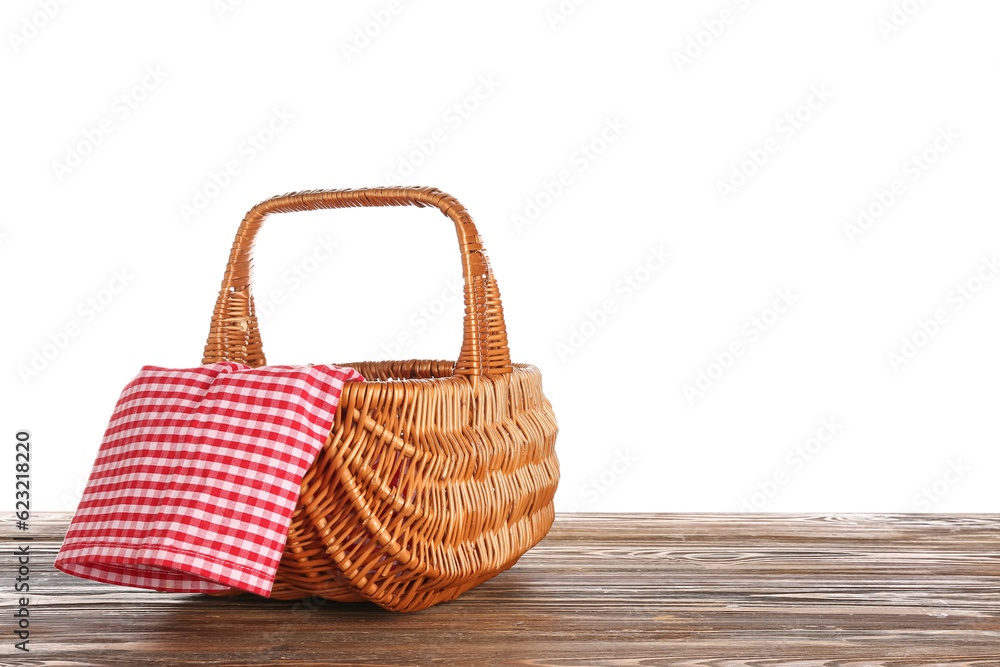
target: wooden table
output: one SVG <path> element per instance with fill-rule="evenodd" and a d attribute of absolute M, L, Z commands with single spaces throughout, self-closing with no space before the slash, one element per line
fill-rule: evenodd
<path fill-rule="evenodd" d="M 395 614 L 366 603 L 278 602 L 251 596 L 228 598 L 150 592 L 95 583 L 64 575 L 51 567 L 69 514 L 35 515 L 31 519 L 31 653 L 15 652 L 11 633 L 14 602 L 11 516 L 3 521 L 3 664 L 45 665 L 174 664 L 409 665 L 710 665 L 716 667 L 755 666 L 1000 665 L 1000 515 L 735 515 L 701 514 L 622 515 L 560 514 L 550 535 L 512 569 L 455 601 L 412 614 Z"/>

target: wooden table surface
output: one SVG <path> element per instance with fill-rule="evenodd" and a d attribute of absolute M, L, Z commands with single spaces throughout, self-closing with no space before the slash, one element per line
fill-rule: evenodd
<path fill-rule="evenodd" d="M 249 595 L 233 598 L 159 593 L 90 582 L 60 573 L 51 566 L 70 515 L 51 513 L 31 517 L 30 654 L 13 650 L 14 566 L 11 516 L 3 520 L 3 643 L 0 659 L 4 665 L 206 664 L 211 665 L 667 665 L 841 667 L 924 665 L 1000 666 L 1000 515 L 775 515 L 663 514 L 655 515 L 561 514 L 548 537 L 510 570 L 452 602 L 411 614 L 390 613 L 367 603 L 273 601 Z"/>

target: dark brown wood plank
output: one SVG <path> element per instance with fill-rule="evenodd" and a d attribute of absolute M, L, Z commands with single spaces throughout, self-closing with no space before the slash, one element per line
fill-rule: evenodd
<path fill-rule="evenodd" d="M 232 598 L 157 593 L 100 584 L 64 575 L 51 566 L 70 515 L 57 513 L 32 516 L 31 653 L 15 654 L 9 633 L 0 654 L 3 664 L 35 665 L 204 664 L 375 665 L 650 665 L 848 667 L 931 665 L 1000 667 L 1000 515 L 679 515 L 559 515 L 550 535 L 511 570 L 454 601 L 412 614 L 394 614 L 368 604 L 345 604 L 314 600 L 283 602 L 248 596 Z M 12 516 L 0 517 L 3 540 L 3 617 L 11 620 L 13 607 Z"/>

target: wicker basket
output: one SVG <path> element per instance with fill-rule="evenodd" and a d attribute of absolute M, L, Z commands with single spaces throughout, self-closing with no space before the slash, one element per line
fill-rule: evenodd
<path fill-rule="evenodd" d="M 558 427 L 536 366 L 510 363 L 500 294 L 472 218 L 456 199 L 436 189 L 415 187 L 300 192 L 263 201 L 248 212 L 237 233 L 213 316 L 202 363 L 234 361 L 254 367 L 266 364 L 252 298 L 252 259 L 255 236 L 270 213 L 361 206 L 435 206 L 455 223 L 463 265 L 465 310 L 463 344 L 457 362 L 421 360 L 348 363 L 368 380 L 345 384 L 328 441 L 305 476 L 271 597 L 286 600 L 314 596 L 341 601 L 369 600 L 392 611 L 415 611 L 455 597 L 511 567 L 519 557 L 546 535 L 554 519 L 553 500 L 559 473 L 554 447 Z"/>

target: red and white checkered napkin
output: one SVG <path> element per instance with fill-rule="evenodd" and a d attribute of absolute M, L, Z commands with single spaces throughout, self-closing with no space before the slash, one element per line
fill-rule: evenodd
<path fill-rule="evenodd" d="M 301 480 L 328 436 L 344 382 L 365 379 L 353 369 L 326 365 L 248 367 L 231 361 L 187 369 L 166 369 L 147 365 L 124 390 L 116 406 L 83 495 L 54 565 L 63 572 L 92 580 L 163 591 L 210 592 L 234 587 L 268 597 L 299 496 Z"/>

